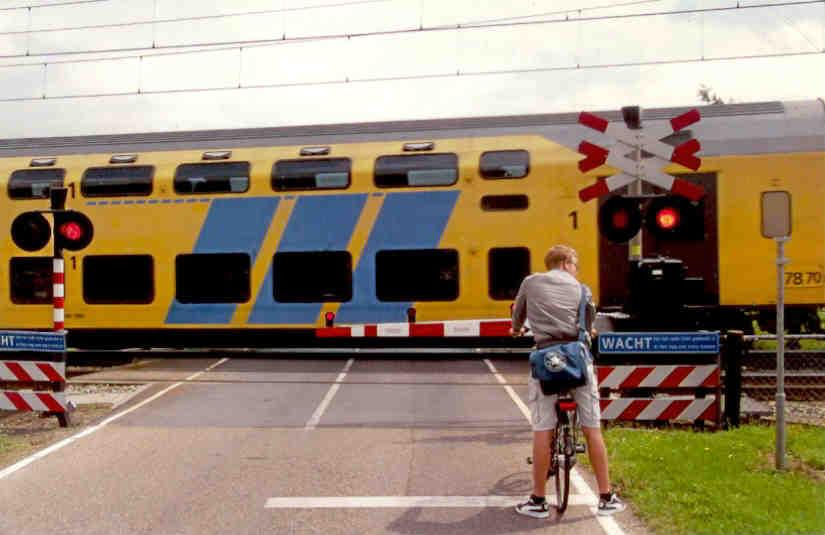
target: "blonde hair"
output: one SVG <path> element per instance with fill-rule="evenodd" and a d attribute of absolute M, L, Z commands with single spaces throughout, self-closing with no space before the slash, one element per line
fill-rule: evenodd
<path fill-rule="evenodd" d="M 548 270 L 561 267 L 566 261 L 577 259 L 578 255 L 574 249 L 565 245 L 555 245 L 549 249 L 545 257 L 545 265 Z"/>

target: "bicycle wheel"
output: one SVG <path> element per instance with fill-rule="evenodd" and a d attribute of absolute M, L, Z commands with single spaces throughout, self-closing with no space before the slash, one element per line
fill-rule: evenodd
<path fill-rule="evenodd" d="M 566 420 L 557 427 L 554 439 L 554 456 L 557 460 L 557 469 L 555 473 L 555 482 L 557 502 L 557 510 L 559 514 L 564 513 L 568 505 L 571 463 L 570 455 L 565 445 L 570 443 L 571 438 L 569 424 L 567 421 L 566 413 L 562 413 L 561 419 Z"/>

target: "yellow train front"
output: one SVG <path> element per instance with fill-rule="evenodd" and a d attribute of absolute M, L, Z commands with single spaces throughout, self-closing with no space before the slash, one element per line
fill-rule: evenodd
<path fill-rule="evenodd" d="M 86 216 L 94 228 L 73 227 L 74 238 L 91 240 L 66 253 L 66 326 L 74 346 L 252 346 L 309 341 L 328 313 L 334 313 L 336 324 L 404 322 L 413 308 L 418 322 L 507 317 L 513 296 L 525 274 L 543 269 L 543 254 L 552 243 L 566 243 L 580 251 L 582 280 L 592 286 L 597 301 L 606 311 L 638 302 L 641 289 L 630 284 L 626 244 L 612 243 L 598 232 L 599 202 L 581 203 L 577 191 L 610 171 L 603 168 L 582 176 L 575 147 L 588 133 L 575 123 L 575 114 L 526 116 L 7 141 L 0 143 L 0 175 L 5 193 L 0 199 L 0 225 L 7 229 L 0 242 L 0 328 L 47 329 L 51 326 L 51 242 L 41 226 L 28 221 L 49 207 L 48 188 L 61 184 L 68 189 L 67 207 Z M 749 312 L 765 310 L 775 301 L 773 243 L 759 236 L 759 195 L 764 190 L 788 190 L 793 198 L 794 235 L 788 246 L 787 304 L 798 326 L 808 323 L 825 299 L 822 276 L 825 259 L 825 115 L 821 101 L 705 107 L 692 134 L 703 142 L 702 168 L 682 178 L 703 185 L 708 195 L 697 205 L 702 215 L 701 235 L 671 240 L 645 233 L 644 256 L 680 259 L 686 272 L 675 312 L 703 320 L 708 327 L 747 326 Z M 647 110 L 646 121 L 662 121 L 684 110 Z"/>

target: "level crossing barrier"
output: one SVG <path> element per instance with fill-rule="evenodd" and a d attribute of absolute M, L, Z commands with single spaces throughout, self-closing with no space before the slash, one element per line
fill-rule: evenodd
<path fill-rule="evenodd" d="M 36 411 L 56 416 L 61 427 L 67 427 L 70 423 L 70 413 L 75 407 L 66 397 L 65 388 L 66 383 L 65 332 L 0 331 L 0 352 L 9 353 L 8 357 L 0 361 L 0 410 L 19 411 Z M 32 354 L 39 358 L 31 359 Z"/>

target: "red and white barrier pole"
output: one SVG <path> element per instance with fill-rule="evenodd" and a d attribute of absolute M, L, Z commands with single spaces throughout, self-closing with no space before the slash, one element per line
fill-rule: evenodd
<path fill-rule="evenodd" d="M 59 250 L 55 250 L 55 255 L 53 259 L 53 331 L 60 332 L 64 330 L 64 311 L 65 297 L 64 274 L 64 262 L 62 254 Z"/>

